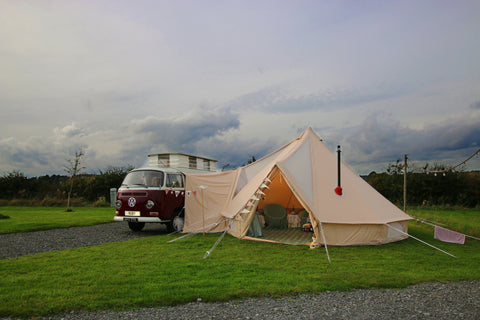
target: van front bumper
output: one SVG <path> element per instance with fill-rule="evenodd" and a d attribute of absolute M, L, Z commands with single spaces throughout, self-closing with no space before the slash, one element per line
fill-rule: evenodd
<path fill-rule="evenodd" d="M 165 223 L 171 221 L 169 220 L 163 220 L 157 217 L 135 217 L 115 216 L 114 219 L 114 221 L 121 222 L 135 222 L 154 223 Z"/>

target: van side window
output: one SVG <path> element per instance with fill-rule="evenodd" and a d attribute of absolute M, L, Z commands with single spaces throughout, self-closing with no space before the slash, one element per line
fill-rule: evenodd
<path fill-rule="evenodd" d="M 166 187 L 177 188 L 182 188 L 184 187 L 183 178 L 181 174 L 167 174 L 167 176 Z"/>

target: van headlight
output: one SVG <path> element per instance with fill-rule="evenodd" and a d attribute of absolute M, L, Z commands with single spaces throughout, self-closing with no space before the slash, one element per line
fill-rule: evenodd
<path fill-rule="evenodd" d="M 122 201 L 120 200 L 116 200 L 115 205 L 117 209 L 120 209 L 122 206 Z"/>
<path fill-rule="evenodd" d="M 153 201 L 152 200 L 148 200 L 146 203 L 146 208 L 149 209 L 153 208 L 154 204 L 155 205 Z"/>

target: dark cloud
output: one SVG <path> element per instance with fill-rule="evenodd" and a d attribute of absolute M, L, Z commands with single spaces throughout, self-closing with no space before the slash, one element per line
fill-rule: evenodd
<path fill-rule="evenodd" d="M 280 147 L 269 140 L 254 138 L 248 139 L 235 132 L 241 124 L 237 114 L 233 113 L 230 108 L 222 108 L 211 110 L 204 108 L 198 108 L 182 116 L 171 118 L 155 118 L 151 117 L 134 121 L 130 126 L 133 134 L 138 143 L 132 143 L 132 137 L 126 145 L 121 153 L 127 155 L 126 161 L 140 166 L 147 165 L 146 155 L 150 153 L 179 152 L 204 156 L 218 160 L 217 169 L 222 169 L 225 165 L 229 169 L 243 165 L 253 156 L 258 159 Z"/>
<path fill-rule="evenodd" d="M 238 131 L 240 124 L 239 115 L 232 111 L 232 108 L 207 109 L 206 107 L 200 107 L 184 115 L 172 118 L 157 118 L 151 117 L 134 121 L 131 125 L 134 135 L 141 142 L 130 148 L 129 154 L 140 154 L 145 156 L 149 153 L 160 152 L 179 152 L 206 156 L 218 160 L 218 170 L 227 164 L 229 168 L 237 167 L 246 163 L 253 156 L 258 159 L 280 147 L 269 139 L 247 138 Z"/>
<path fill-rule="evenodd" d="M 37 168 L 45 168 L 52 167 L 52 153 L 49 145 L 36 139 L 31 139 L 28 141 L 19 141 L 13 138 L 0 140 L 0 161 L 4 164 L 9 165 L 10 168 L 4 170 L 18 170 L 25 171 L 28 175 L 31 170 L 35 170 Z"/>
<path fill-rule="evenodd" d="M 405 154 L 409 154 L 412 159 L 431 161 L 448 158 L 454 151 L 459 158 L 469 153 L 480 145 L 480 119 L 460 119 L 447 121 L 439 124 L 427 126 L 423 129 L 414 129 L 401 124 L 387 115 L 379 113 L 367 117 L 361 126 L 351 129 L 347 134 L 344 140 L 354 152 L 359 155 L 359 161 L 352 160 L 351 164 L 365 162 L 392 162 L 400 158 Z"/>
<path fill-rule="evenodd" d="M 480 101 L 477 101 L 473 103 L 469 106 L 473 109 L 480 109 Z"/>
<path fill-rule="evenodd" d="M 35 166 L 37 165 L 44 166 L 49 164 L 49 160 L 47 155 L 43 154 L 38 150 L 26 150 L 18 149 L 16 152 L 10 155 L 10 159 L 15 163 L 21 166 Z"/>
<path fill-rule="evenodd" d="M 140 120 L 134 121 L 133 126 L 135 135 L 142 138 L 142 143 L 145 149 L 150 149 L 156 145 L 162 146 L 169 149 L 158 152 L 169 151 L 192 153 L 198 153 L 198 143 L 203 140 L 211 138 L 228 131 L 239 127 L 240 123 L 238 115 L 231 112 L 231 109 L 223 109 L 209 110 L 205 108 L 198 108 L 187 114 L 173 118 L 158 118 L 150 117 Z"/>

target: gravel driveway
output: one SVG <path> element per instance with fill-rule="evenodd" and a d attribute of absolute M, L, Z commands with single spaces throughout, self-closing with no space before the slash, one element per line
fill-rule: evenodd
<path fill-rule="evenodd" d="M 9 258 L 51 251 L 65 250 L 71 248 L 99 245 L 103 243 L 125 241 L 141 237 L 146 237 L 163 234 L 167 234 L 164 225 L 147 224 L 142 232 L 132 232 L 126 223 L 114 223 L 116 222 L 84 227 L 75 227 L 25 233 L 7 234 L 0 234 L 0 259 Z"/>
<path fill-rule="evenodd" d="M 197 302 L 174 307 L 149 308 L 120 312 L 107 311 L 89 312 L 72 311 L 66 314 L 41 319 L 69 320 L 94 319 L 247 319 L 400 319 L 480 319 L 480 281 L 467 282 L 429 283 L 411 286 L 400 290 L 393 289 L 379 290 L 364 289 L 347 292 L 325 292 L 318 294 L 308 294 L 275 299 L 271 298 L 248 298 L 242 300 L 218 303 L 203 303 L 200 297 Z M 88 227 L 78 227 L 9 235 L 0 235 L 0 258 L 7 259 L 25 255 L 77 247 L 98 245 L 103 243 L 124 241 L 136 238 L 165 234 L 164 226 L 148 226 L 144 232 L 132 233 L 124 223 L 109 223 Z"/>

